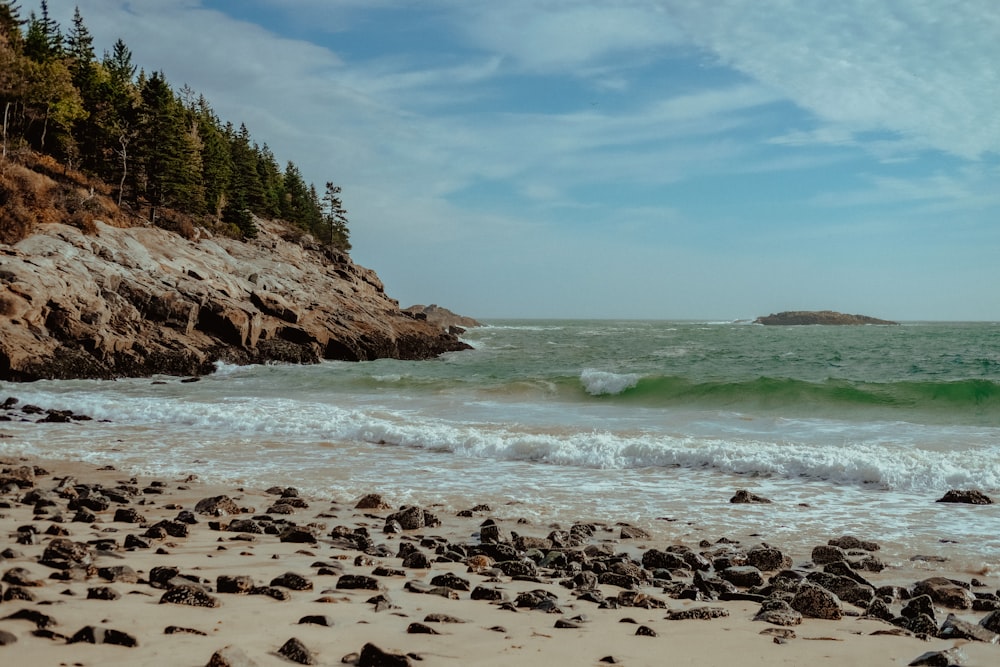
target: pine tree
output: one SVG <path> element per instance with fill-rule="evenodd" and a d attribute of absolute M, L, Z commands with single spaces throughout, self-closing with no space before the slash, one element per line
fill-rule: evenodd
<path fill-rule="evenodd" d="M 38 62 L 45 62 L 61 57 L 63 50 L 63 39 L 59 24 L 49 15 L 47 0 L 41 0 L 41 18 L 33 12 L 29 14 L 27 35 L 25 39 L 25 52 L 28 57 Z"/>
<path fill-rule="evenodd" d="M 226 200 L 226 193 L 229 188 L 233 169 L 228 142 L 217 118 L 205 98 L 201 96 L 196 104 L 196 119 L 202 144 L 201 155 L 205 202 L 207 212 L 220 220 Z"/>
<path fill-rule="evenodd" d="M 11 48 L 19 49 L 23 41 L 23 36 L 21 32 L 21 28 L 27 21 L 21 18 L 19 2 L 12 2 L 0 1 L 0 35 L 4 36 Z"/>
<path fill-rule="evenodd" d="M 232 163 L 232 174 L 228 199 L 223 214 L 224 221 L 235 224 L 246 238 L 254 238 L 257 234 L 257 229 L 253 219 L 254 206 L 263 200 L 263 190 L 257 166 L 258 157 L 245 124 L 241 124 L 239 133 L 230 133 L 230 152 Z"/>
<path fill-rule="evenodd" d="M 161 206 L 172 206 L 188 212 L 197 212 L 203 203 L 198 186 L 200 175 L 200 152 L 190 133 L 190 128 L 185 122 L 183 107 L 179 104 L 161 72 L 156 72 L 145 81 L 141 90 L 140 135 L 137 157 L 142 167 L 143 192 L 150 207 L 150 219 L 155 225 L 157 209 Z"/>
<path fill-rule="evenodd" d="M 325 205 L 324 222 L 329 234 L 328 242 L 334 247 L 345 252 L 350 250 L 349 234 L 347 212 L 343 205 L 341 197 L 341 187 L 335 185 L 331 182 L 327 182 L 323 199 Z"/>

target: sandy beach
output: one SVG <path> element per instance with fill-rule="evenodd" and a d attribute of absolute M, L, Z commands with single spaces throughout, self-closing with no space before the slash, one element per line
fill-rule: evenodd
<path fill-rule="evenodd" d="M 0 656 L 10 665 L 273 665 L 306 664 L 548 665 L 766 664 L 907 665 L 926 652 L 952 651 L 931 664 L 994 665 L 1000 658 L 998 645 L 960 638 L 921 637 L 878 618 L 865 617 L 866 606 L 839 602 L 839 621 L 806 617 L 791 626 L 754 620 L 763 605 L 742 586 L 724 600 L 683 593 L 700 574 L 674 566 L 668 573 L 642 568 L 644 553 L 667 552 L 670 543 L 655 535 L 630 537 L 612 520 L 589 524 L 593 530 L 577 547 L 518 551 L 518 563 L 534 557 L 542 563 L 520 569 L 481 554 L 458 558 L 496 535 L 507 548 L 545 546 L 544 537 L 571 527 L 497 521 L 492 528 L 481 527 L 491 512 L 471 498 L 469 516 L 449 516 L 430 507 L 420 509 L 433 525 L 385 533 L 386 521 L 398 508 L 355 508 L 359 498 L 299 498 L 293 488 L 233 489 L 201 484 L 194 474 L 182 479 L 144 479 L 82 463 L 8 458 L 0 459 L 0 536 L 3 601 L 0 605 Z M 907 555 L 873 552 L 886 566 L 881 572 L 859 571 L 874 586 L 900 586 L 904 597 L 916 582 L 937 576 L 961 581 L 985 600 L 1000 587 L 997 573 L 949 572 L 948 564 L 908 560 Z M 603 560 L 613 570 L 635 576 L 585 587 L 588 564 Z M 990 612 L 948 608 L 936 600 L 932 611 L 939 627 L 951 613 L 973 625 Z M 784 554 L 801 575 L 823 570 L 806 554 Z M 584 565 L 571 570 L 555 569 L 554 550 Z M 742 535 L 746 542 L 721 546 L 736 554 L 756 545 Z M 721 545 L 693 546 L 691 552 L 717 553 Z M 908 601 L 895 599 L 887 605 L 896 616 Z M 393 656 L 374 657 L 368 643 Z M 718 575 L 706 570 L 709 585 Z"/>

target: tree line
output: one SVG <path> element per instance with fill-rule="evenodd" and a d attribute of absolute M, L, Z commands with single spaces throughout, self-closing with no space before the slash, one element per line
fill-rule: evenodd
<path fill-rule="evenodd" d="M 18 150 L 27 148 L 52 157 L 116 187 L 118 204 L 147 212 L 154 225 L 162 209 L 169 209 L 226 226 L 233 234 L 252 239 L 257 232 L 252 216 L 284 219 L 343 251 L 350 249 L 348 224 L 339 186 L 327 181 L 322 197 L 290 160 L 282 171 L 268 145 L 255 142 L 245 125 L 222 121 L 205 98 L 186 86 L 175 92 L 161 71 L 150 73 L 136 67 L 129 47 L 120 39 L 97 59 L 92 38 L 77 7 L 70 26 L 66 31 L 50 16 L 46 0 L 41 0 L 39 10 L 24 15 L 19 3 L 0 0 L 0 112 L 2 116 L 2 160 L 7 160 Z"/>

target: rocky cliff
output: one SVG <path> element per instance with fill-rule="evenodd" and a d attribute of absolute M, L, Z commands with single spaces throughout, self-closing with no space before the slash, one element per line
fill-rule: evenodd
<path fill-rule="evenodd" d="M 862 315 L 845 314 L 833 311 L 826 310 L 824 311 L 787 311 L 757 318 L 754 323 L 766 325 L 863 325 L 867 324 L 888 325 L 894 325 L 899 323 Z"/>
<path fill-rule="evenodd" d="M 422 305 L 414 305 L 404 309 L 404 312 L 418 319 L 423 319 L 442 329 L 452 330 L 472 328 L 481 326 L 480 322 L 470 317 L 459 315 L 448 309 L 434 304 L 426 306 Z"/>
<path fill-rule="evenodd" d="M 191 241 L 155 227 L 116 228 L 97 222 L 97 234 L 87 235 L 75 228 L 59 224 L 40 225 L 36 233 L 13 246 L 0 244 L 0 379 L 23 381 L 38 379 L 105 378 L 158 374 L 193 375 L 211 372 L 215 360 L 253 364 L 268 361 L 315 362 L 321 359 L 360 360 L 383 358 L 423 359 L 467 348 L 456 336 L 401 311 L 397 302 L 387 296 L 376 273 L 354 264 L 347 255 L 307 242 L 284 240 L 285 227 L 259 220 L 260 234 L 252 243 L 206 236 Z"/>

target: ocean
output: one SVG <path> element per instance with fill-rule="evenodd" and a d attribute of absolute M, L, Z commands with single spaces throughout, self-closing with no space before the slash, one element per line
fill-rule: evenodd
<path fill-rule="evenodd" d="M 803 550 L 845 534 L 878 541 L 898 556 L 945 556 L 964 568 L 1000 567 L 1000 507 L 935 503 L 948 489 L 978 489 L 1000 501 L 1000 323 L 907 323 L 897 326 L 819 326 L 767 327 L 746 322 L 574 321 L 491 321 L 462 336 L 474 349 L 427 361 L 326 362 L 312 366 L 228 366 L 194 383 L 166 377 L 107 381 L 45 381 L 26 384 L 0 383 L 0 392 L 40 406 L 84 413 L 94 420 L 62 424 L 0 423 L 0 452 L 112 464 L 129 473 L 175 478 L 194 473 L 204 480 L 250 486 L 293 485 L 305 494 L 346 501 L 377 491 L 395 504 L 415 503 L 450 512 L 490 503 L 496 516 L 541 522 L 622 521 L 654 529 L 685 545 L 724 537 Z M 740 488 L 771 498 L 772 504 L 737 505 L 728 500 Z"/>

